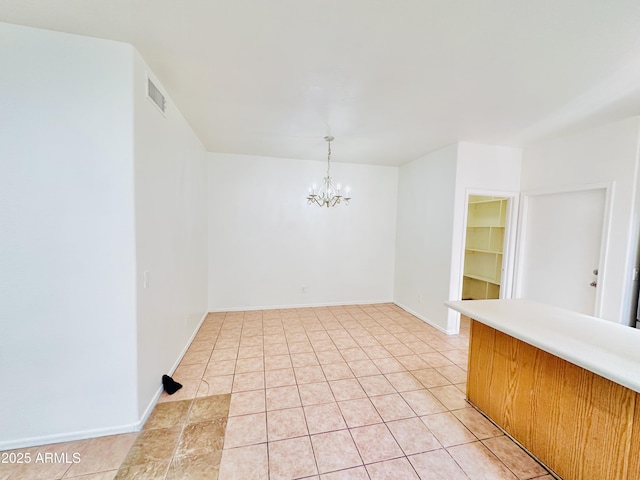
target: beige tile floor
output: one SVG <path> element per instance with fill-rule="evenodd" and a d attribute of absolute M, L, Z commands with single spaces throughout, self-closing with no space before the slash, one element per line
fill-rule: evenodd
<path fill-rule="evenodd" d="M 0 480 L 69 480 L 151 479 L 290 480 L 296 479 L 335 480 L 437 479 L 442 480 L 552 480 L 551 475 L 465 401 L 465 379 L 467 363 L 468 323 L 464 321 L 459 335 L 447 336 L 392 304 L 219 313 L 209 314 L 173 377 L 185 386 L 173 396 L 163 395 L 142 432 L 17 450 L 13 454 L 29 453 L 32 460 L 47 453 L 78 455 L 79 463 L 0 464 Z"/>

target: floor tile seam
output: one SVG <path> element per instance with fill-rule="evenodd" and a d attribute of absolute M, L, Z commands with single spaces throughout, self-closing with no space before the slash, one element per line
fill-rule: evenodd
<path fill-rule="evenodd" d="M 406 455 L 399 457 L 386 460 L 383 460 L 378 462 L 374 462 L 367 464 L 365 464 L 365 471 L 367 465 L 374 465 L 379 463 L 383 463 L 391 460 L 395 460 L 404 458 L 410 466 L 412 470 L 413 470 L 415 474 L 417 479 L 421 479 L 423 477 L 421 477 L 411 461 L 408 459 L 409 455 L 404 454 Z M 367 476 L 369 474 L 368 470 L 367 472 Z M 420 452 L 423 453 L 427 453 L 425 452 Z"/>
<path fill-rule="evenodd" d="M 181 440 L 185 429 L 187 424 L 188 419 L 192 409 L 195 402 L 195 397 L 190 402 L 189 407 L 183 421 L 180 426 L 181 426 L 180 433 L 177 437 L 173 450 L 173 452 L 169 460 L 169 467 L 175 457 Z M 125 461 L 132 449 L 135 444 L 135 440 L 134 443 L 122 463 Z M 168 469 L 165 473 L 165 478 L 168 473 Z M 150 430 L 156 430 L 155 428 Z"/>
<path fill-rule="evenodd" d="M 420 416 L 416 416 L 415 418 L 419 419 L 428 431 L 433 437 L 436 442 L 440 447 L 429 450 L 426 450 L 422 452 L 418 452 L 410 454 L 406 453 L 404 449 L 400 444 L 398 439 L 391 429 L 388 424 L 394 422 L 402 421 L 408 419 L 403 419 L 393 420 L 386 422 L 384 422 L 393 437 L 400 447 L 403 452 L 405 452 L 405 456 L 408 456 L 432 451 L 446 448 L 429 428 L 425 423 Z"/>
<path fill-rule="evenodd" d="M 177 439 L 173 454 L 170 459 L 170 461 L 165 474 L 165 479 L 169 472 L 169 470 L 175 458 L 179 456 L 177 453 L 179 446 L 184 434 L 185 428 L 189 425 L 203 422 L 189 422 L 188 420 L 192 410 L 195 403 L 196 397 L 191 402 L 187 413 L 184 420 L 180 434 Z M 222 436 L 222 446 L 224 446 L 224 439 L 226 436 L 226 430 L 228 422 L 229 414 L 229 410 L 228 408 L 225 417 L 224 416 L 225 421 L 224 430 Z"/>
<path fill-rule="evenodd" d="M 320 472 L 317 458 L 313 447 L 313 443 L 311 440 L 311 434 L 310 434 L 305 414 L 303 408 L 303 417 L 305 417 L 305 423 L 307 430 L 307 435 L 292 437 L 291 438 L 299 438 L 307 437 L 310 445 L 316 471 L 315 475 L 319 476 Z M 286 438 L 286 439 L 277 440 L 273 442 L 267 441 L 267 448 L 268 470 L 270 476 L 270 464 L 269 447 L 269 443 L 273 443 L 278 441 L 289 440 L 290 438 Z M 314 475 L 303 477 L 299 478 L 304 478 L 309 477 Z"/>
<path fill-rule="evenodd" d="M 90 472 L 84 473 L 78 476 L 69 477 L 65 476 L 59 478 L 61 479 L 58 480 L 72 480 L 81 479 L 86 476 L 91 475 L 96 475 L 105 473 L 116 472 L 116 476 L 119 469 L 119 467 L 114 469 L 101 470 L 93 472 Z M 11 477 L 10 477 L 6 480 L 18 480 Z M 55 480 L 57 479 L 53 479 L 51 480 Z"/>
<path fill-rule="evenodd" d="M 407 455 L 407 459 L 416 473 L 419 479 L 423 479 L 422 478 L 417 471 L 414 465 L 411 461 L 410 457 L 415 457 L 419 455 L 424 455 L 422 454 L 433 452 L 437 450 L 443 450 L 453 462 L 457 465 L 467 478 L 467 479 L 471 480 L 471 478 L 468 474 L 449 452 L 447 450 L 445 446 L 440 449 L 432 450 L 428 452 L 416 453 L 417 454 Z"/>
<path fill-rule="evenodd" d="M 467 425 L 467 424 L 462 421 L 454 412 L 460 411 L 471 407 L 466 407 L 462 408 L 457 408 L 452 410 L 448 410 L 445 412 L 439 412 L 442 413 L 448 413 L 452 414 L 457 421 L 472 435 L 480 442 L 487 440 L 491 438 L 495 438 L 505 435 L 501 432 L 500 434 L 493 437 L 485 437 L 481 438 L 472 431 Z M 458 445 L 463 445 L 471 442 L 464 442 Z M 430 415 L 439 415 L 439 413 L 434 413 Z M 450 447 L 453 447 L 457 445 L 447 445 Z M 420 417 L 425 417 L 429 415 L 423 415 Z M 427 424 L 427 428 L 429 427 Z M 443 404 L 446 407 L 447 406 Z"/>
<path fill-rule="evenodd" d="M 536 477 L 520 477 L 517 472 L 512 469 L 492 450 L 481 440 L 480 441 L 485 449 L 486 448 L 508 471 L 512 473 L 514 477 L 518 480 L 534 480 L 537 478 L 543 477 L 549 473 Z M 546 471 L 547 469 L 536 460 L 536 463 L 540 464 Z"/>
<path fill-rule="evenodd" d="M 503 432 L 498 436 L 481 439 L 480 441 L 485 448 L 486 448 L 504 464 L 514 475 L 518 480 L 534 480 L 538 478 L 542 478 L 550 474 L 549 469 L 539 460 L 532 455 L 524 448 L 514 441 L 510 436 Z M 485 442 L 486 440 L 490 440 L 502 437 L 506 437 L 513 443 L 530 459 L 535 463 L 541 467 L 547 473 L 533 477 L 527 477 L 525 478 L 521 477 L 506 464 Z"/>
<path fill-rule="evenodd" d="M 350 426 L 346 420 L 346 419 L 343 414 L 343 419 L 345 420 L 346 428 L 350 430 L 353 429 L 369 426 L 382 424 L 386 422 L 384 420 L 378 413 L 379 420 L 372 422 L 359 425 Z M 351 400 L 348 400 L 344 402 L 347 402 Z M 359 399 L 354 399 L 357 400 Z M 342 409 L 341 412 L 342 414 Z M 377 409 L 376 412 L 377 414 Z"/>
<path fill-rule="evenodd" d="M 498 456 L 480 440 L 478 441 L 489 453 L 495 460 L 503 466 L 511 473 L 512 473 L 516 480 L 533 480 L 531 479 L 522 479 L 511 469 L 506 465 L 502 459 Z M 465 445 L 469 445 L 471 443 L 477 443 L 475 442 L 468 442 L 460 444 L 450 446 L 444 448 L 448 451 L 449 448 L 453 448 L 458 447 Z M 465 473 L 465 474 L 469 475 L 465 469 L 459 463 L 459 465 Z M 455 457 L 449 452 L 448 452 L 451 457 L 455 459 Z M 544 466 L 542 467 L 546 470 Z M 544 477 L 544 475 L 541 476 Z"/>
<path fill-rule="evenodd" d="M 443 449 L 447 454 L 451 460 L 455 463 L 466 476 L 470 479 L 472 478 L 470 475 L 449 451 L 450 450 L 447 449 L 455 447 L 453 446 L 448 446 L 450 447 L 444 447 Z M 464 445 L 465 443 L 461 444 L 455 446 Z M 472 442 L 467 442 L 470 443 L 474 443 Z"/>
<path fill-rule="evenodd" d="M 352 442 L 355 447 L 361 462 L 360 465 L 364 466 L 365 464 L 359 449 L 351 431 L 351 428 L 348 427 L 347 430 Z M 331 473 L 329 472 L 323 472 L 326 473 Z M 366 472 L 366 467 L 365 470 Z"/>
<path fill-rule="evenodd" d="M 184 425 L 183 423 L 180 435 L 178 435 L 175 446 L 174 447 L 172 456 L 165 459 L 156 459 L 152 461 L 141 464 L 136 464 L 128 465 L 124 467 L 126 461 L 137 441 L 138 436 L 123 459 L 119 466 L 117 470 L 116 477 L 122 468 L 127 468 L 134 467 L 146 464 L 153 464 L 162 462 L 167 461 L 167 465 L 162 478 L 157 480 L 165 480 L 169 472 L 170 467 L 172 463 L 179 444 L 180 439 L 184 430 Z M 99 473 L 98 471 L 93 473 Z"/>

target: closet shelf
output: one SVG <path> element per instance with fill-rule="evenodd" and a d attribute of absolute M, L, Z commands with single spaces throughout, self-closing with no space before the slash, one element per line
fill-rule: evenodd
<path fill-rule="evenodd" d="M 479 275 L 464 273 L 463 276 L 469 278 L 482 281 L 496 285 L 500 285 L 500 281 L 498 281 L 494 278 L 491 278 Z"/>
<path fill-rule="evenodd" d="M 482 204 L 491 203 L 499 203 L 505 201 L 506 203 L 506 198 L 502 197 L 498 197 L 496 198 L 490 197 L 488 198 L 480 197 L 484 199 L 480 200 L 474 199 L 470 199 L 468 203 L 470 205 Z"/>
<path fill-rule="evenodd" d="M 504 229 L 505 227 L 504 225 L 488 224 L 468 224 L 468 228 L 500 228 Z"/>
<path fill-rule="evenodd" d="M 493 254 L 501 255 L 504 253 L 501 251 L 490 250 L 482 249 L 470 248 L 466 248 L 465 251 L 480 253 Z"/>

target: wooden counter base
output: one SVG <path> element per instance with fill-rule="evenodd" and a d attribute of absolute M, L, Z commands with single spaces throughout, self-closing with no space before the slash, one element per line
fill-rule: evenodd
<path fill-rule="evenodd" d="M 595 479 L 640 480 L 640 394 L 476 321 L 471 320 L 471 330 L 467 387 L 467 399 L 508 433 L 563 480 L 584 480 Z"/>

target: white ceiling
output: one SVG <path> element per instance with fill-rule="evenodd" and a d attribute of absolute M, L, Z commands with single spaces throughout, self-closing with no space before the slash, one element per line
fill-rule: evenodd
<path fill-rule="evenodd" d="M 0 21 L 128 42 L 136 47 L 209 151 L 323 160 L 326 156 L 325 134 L 335 135 L 332 160 L 347 162 L 397 166 L 458 140 L 520 147 L 538 139 L 640 113 L 640 0 L 96 0 L 0 0 Z"/>

